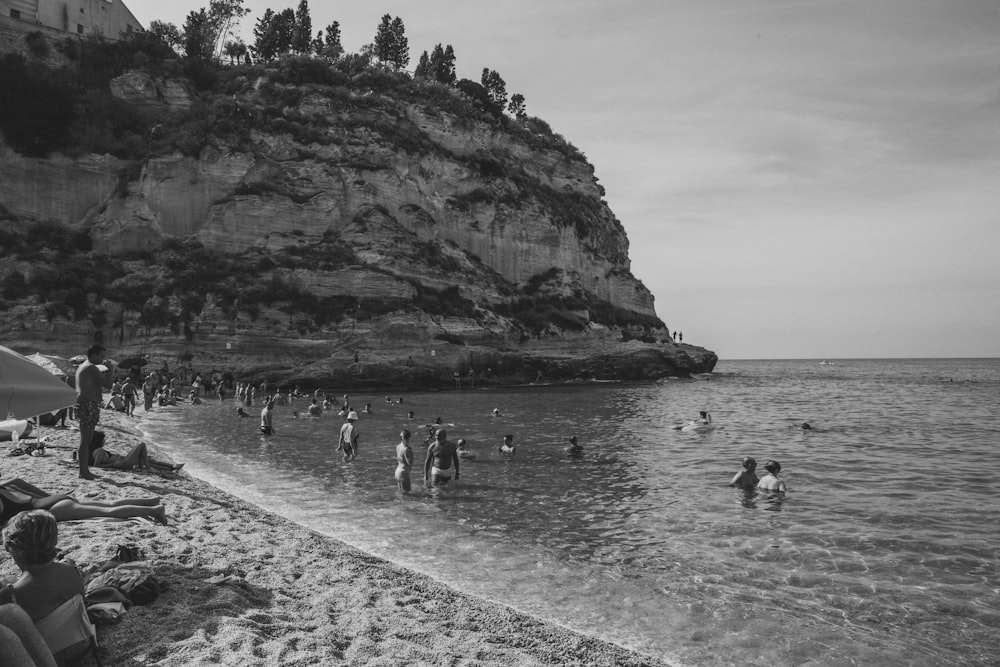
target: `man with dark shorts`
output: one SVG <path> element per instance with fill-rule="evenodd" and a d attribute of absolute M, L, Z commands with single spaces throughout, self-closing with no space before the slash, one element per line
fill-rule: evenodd
<path fill-rule="evenodd" d="M 102 346 L 94 344 L 87 351 L 87 359 L 78 368 L 76 374 L 76 386 L 77 392 L 76 415 L 79 421 L 80 441 L 78 449 L 79 477 L 83 479 L 92 480 L 96 478 L 89 470 L 90 452 L 90 444 L 100 417 L 100 408 L 103 398 L 103 388 L 111 389 L 112 381 L 109 375 L 101 372 L 98 367 L 104 351 Z"/>
<path fill-rule="evenodd" d="M 435 441 L 428 447 L 424 466 L 425 470 L 425 486 L 442 486 L 450 482 L 451 478 L 450 468 L 454 465 L 454 477 L 457 482 L 459 475 L 459 459 L 455 443 L 448 442 L 445 429 L 439 429 L 435 435 Z"/>

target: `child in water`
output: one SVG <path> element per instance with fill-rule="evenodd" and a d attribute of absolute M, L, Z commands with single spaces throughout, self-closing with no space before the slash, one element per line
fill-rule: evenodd
<path fill-rule="evenodd" d="M 734 486 L 749 490 L 755 489 L 759 481 L 758 477 L 755 472 L 756 466 L 756 462 L 754 458 L 748 456 L 743 458 L 742 463 L 742 470 L 737 472 L 730 483 L 730 486 Z"/>

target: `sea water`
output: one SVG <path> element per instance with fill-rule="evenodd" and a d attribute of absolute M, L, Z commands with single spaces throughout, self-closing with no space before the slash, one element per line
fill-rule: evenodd
<path fill-rule="evenodd" d="M 954 665 L 996 664 L 1000 658 L 1000 492 L 996 466 L 1000 431 L 1000 359 L 961 360 L 722 361 L 711 376 L 645 383 L 488 389 L 426 393 L 350 395 L 353 408 L 371 402 L 373 413 L 360 415 L 360 456 L 347 464 L 335 449 L 341 420 L 331 411 L 319 418 L 293 417 L 293 409 L 305 414 L 310 398 L 275 408 L 275 435 L 260 435 L 257 404 L 248 418 L 238 418 L 234 400 L 174 408 L 154 408 L 140 424 L 152 441 L 194 475 L 300 523 L 466 591 L 678 664 Z M 477 458 L 461 462 L 461 480 L 439 491 L 421 486 L 427 426 L 439 416 L 452 439 L 465 438 Z M 782 499 L 728 487 L 744 456 L 780 461 L 788 492 Z M 403 427 L 414 432 L 414 491 L 406 496 L 394 485 L 395 447 Z M 701 410 L 710 411 L 715 429 L 703 433 L 674 430 Z M 517 454 L 505 459 L 495 448 L 505 433 L 513 434 Z M 573 434 L 585 450 L 574 458 L 565 451 Z"/>

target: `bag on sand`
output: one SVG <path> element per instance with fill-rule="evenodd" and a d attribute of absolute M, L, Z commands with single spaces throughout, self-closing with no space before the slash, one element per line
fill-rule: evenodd
<path fill-rule="evenodd" d="M 115 563 L 92 578 L 87 584 L 88 592 L 104 586 L 111 586 L 117 589 L 126 596 L 131 603 L 142 605 L 155 601 L 166 588 L 153 575 L 152 569 L 144 560 L 125 563 Z"/>

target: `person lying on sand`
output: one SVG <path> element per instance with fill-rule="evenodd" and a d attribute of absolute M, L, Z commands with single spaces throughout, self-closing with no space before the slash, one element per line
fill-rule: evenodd
<path fill-rule="evenodd" d="M 168 524 L 165 509 L 159 498 L 124 499 L 112 502 L 100 502 L 96 501 L 80 502 L 68 495 L 53 495 L 18 478 L 0 482 L 0 525 L 4 524 L 20 512 L 36 509 L 48 510 L 59 521 L 105 518 L 124 519 L 138 517 L 148 518 L 164 525 Z"/>
<path fill-rule="evenodd" d="M 135 468 L 148 469 L 158 472 L 168 472 L 175 473 L 181 470 L 184 464 L 173 464 L 159 461 L 148 456 L 146 444 L 142 442 L 138 443 L 128 454 L 124 456 L 108 452 L 104 449 L 105 439 L 105 433 L 97 430 L 91 442 L 90 464 L 97 467 L 124 470 L 131 470 Z"/>

